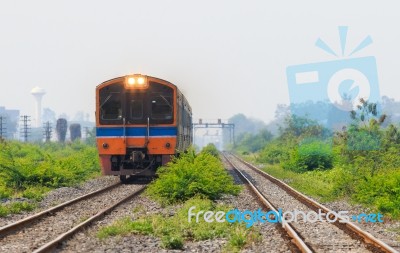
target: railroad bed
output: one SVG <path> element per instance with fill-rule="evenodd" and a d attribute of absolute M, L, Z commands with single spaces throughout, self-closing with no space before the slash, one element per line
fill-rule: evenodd
<path fill-rule="evenodd" d="M 285 223 L 283 226 L 298 248 L 303 252 L 397 252 L 396 250 L 351 223 L 344 224 L 337 222 L 333 223 L 325 222 L 304 222 L 300 214 L 298 222 Z M 280 208 L 283 212 L 296 210 L 305 212 L 314 211 L 318 213 L 318 208 L 327 214 L 330 210 L 301 194 L 279 180 L 273 178 L 255 167 L 228 153 L 223 153 L 224 157 L 237 171 L 245 182 L 256 191 L 260 199 L 265 205 L 266 209 L 272 210 Z"/>
<path fill-rule="evenodd" d="M 110 211 L 117 206 L 142 192 L 145 186 L 134 184 L 125 184 L 116 183 L 99 190 L 72 200 L 63 203 L 57 206 L 46 210 L 0 228 L 0 252 L 44 252 L 53 249 L 60 243 L 64 241 L 81 229 L 87 226 L 92 222 Z"/>

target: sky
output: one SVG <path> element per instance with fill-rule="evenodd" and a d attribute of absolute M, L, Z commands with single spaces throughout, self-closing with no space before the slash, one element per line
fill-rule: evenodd
<path fill-rule="evenodd" d="M 45 89 L 47 93 L 43 98 L 42 107 L 54 110 L 57 116 L 66 112 L 72 119 L 78 110 L 90 114 L 90 119 L 94 120 L 96 85 L 113 78 L 133 73 L 141 73 L 170 81 L 180 88 L 191 104 L 195 118 L 212 119 L 227 119 L 238 112 L 267 122 L 273 119 L 277 104 L 289 104 L 289 97 L 286 70 L 287 66 L 336 60 L 340 57 L 330 55 L 315 46 L 316 39 L 321 38 L 335 51 L 340 51 L 338 26 L 348 26 L 347 48 L 355 48 L 366 36 L 371 35 L 373 43 L 351 57 L 372 56 L 376 57 L 380 93 L 399 100 L 400 94 L 398 62 L 400 57 L 399 7 L 397 1 L 345 0 L 325 1 L 316 0 L 290 1 L 263 1 L 209 0 L 197 1 L 179 0 L 157 1 L 113 0 L 58 1 L 50 0 L 21 1 L 1 0 L 0 5 L 0 76 L 1 80 L 0 105 L 12 109 L 20 109 L 22 114 L 34 115 L 34 100 L 30 92 L 36 85 Z"/>

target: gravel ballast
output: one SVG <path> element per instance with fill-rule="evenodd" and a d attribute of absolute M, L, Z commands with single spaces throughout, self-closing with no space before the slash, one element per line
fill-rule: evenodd
<path fill-rule="evenodd" d="M 126 196 L 138 190 L 143 186 L 140 185 L 120 185 L 110 190 L 102 193 L 88 199 L 82 200 L 44 217 L 25 227 L 23 229 L 10 234 L 0 239 L 0 252 L 29 252 L 34 250 L 46 243 L 54 239 L 61 234 L 67 231 L 73 227 L 89 218 L 95 214 Z"/>
<path fill-rule="evenodd" d="M 0 217 L 0 227 L 13 223 L 19 220 L 41 211 L 45 210 L 62 203 L 67 201 L 89 193 L 100 189 L 113 184 L 119 181 L 119 178 L 112 176 L 105 176 L 93 179 L 92 179 L 74 187 L 64 187 L 53 190 L 46 194 L 42 201 L 39 201 L 38 208 L 30 212 L 25 212 L 21 214 L 11 214 L 5 217 Z"/>
<path fill-rule="evenodd" d="M 314 250 L 318 252 L 371 252 L 361 242 L 353 239 L 347 234 L 336 226 L 325 221 L 321 222 L 318 221 L 313 223 L 304 221 L 300 215 L 297 222 L 291 222 L 291 224 L 309 246 Z M 249 178 L 276 208 L 280 208 L 284 211 L 293 211 L 298 210 L 306 213 L 312 210 L 310 209 L 285 191 L 270 181 L 249 168 L 244 164 L 233 156 L 229 155 L 231 162 Z"/>
<path fill-rule="evenodd" d="M 111 224 L 118 219 L 125 217 L 129 217 L 134 220 L 147 215 L 157 214 L 172 215 L 179 210 L 180 206 L 161 207 L 158 203 L 153 201 L 145 196 L 141 195 L 118 207 L 110 214 L 103 219 L 93 224 L 90 228 L 83 232 L 76 235 L 58 249 L 57 252 L 219 252 L 223 251 L 228 239 L 220 238 L 202 241 L 193 241 L 185 242 L 183 250 L 170 250 L 162 248 L 162 244 L 160 239 L 152 236 L 138 235 L 119 236 L 102 239 L 97 238 L 97 234 L 100 228 Z M 289 248 L 291 244 L 288 238 L 284 236 L 278 224 L 267 224 L 257 225 L 257 229 L 261 234 L 261 241 L 248 246 L 241 251 L 243 252 L 291 252 Z M 256 210 L 261 207 L 245 186 L 238 196 L 227 195 L 216 202 L 225 204 L 241 210 Z M 230 171 L 237 184 L 243 184 L 234 171 Z"/>

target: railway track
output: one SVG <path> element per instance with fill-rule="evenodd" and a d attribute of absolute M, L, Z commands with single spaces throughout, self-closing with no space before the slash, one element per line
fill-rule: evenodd
<path fill-rule="evenodd" d="M 301 252 L 397 252 L 395 249 L 361 229 L 351 222 L 343 223 L 339 222 L 339 218 L 336 222 L 303 222 L 301 215 L 296 222 L 283 222 L 281 224 L 291 238 L 293 242 Z M 333 214 L 331 210 L 300 193 L 281 181 L 271 176 L 252 165 L 233 155 L 225 152 L 223 155 L 228 162 L 259 199 L 266 209 L 277 212 L 281 208 L 283 212 L 297 210 L 305 212 L 313 211 L 317 213 L 320 209 L 322 213 L 328 213 Z"/>
<path fill-rule="evenodd" d="M 76 233 L 108 213 L 121 204 L 138 195 L 145 189 L 146 185 L 128 184 L 117 183 L 104 188 L 71 200 L 8 225 L 0 227 L 0 252 L 48 252 L 54 249 L 60 244 L 68 239 Z M 112 199 L 112 201 L 107 200 Z"/>

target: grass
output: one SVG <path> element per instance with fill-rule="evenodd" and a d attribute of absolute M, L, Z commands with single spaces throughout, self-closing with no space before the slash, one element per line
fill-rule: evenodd
<path fill-rule="evenodd" d="M 319 199 L 322 201 L 331 201 L 337 199 L 338 196 L 335 193 L 335 175 L 339 169 L 334 169 L 327 171 L 313 171 L 302 173 L 298 173 L 288 170 L 283 169 L 280 165 L 267 165 L 262 167 L 262 170 L 277 178 L 282 180 L 296 189 L 303 193 Z"/>
<path fill-rule="evenodd" d="M 279 164 L 271 165 L 262 165 L 262 170 L 287 183 L 297 190 L 305 194 L 315 198 L 322 202 L 327 202 L 344 199 L 353 203 L 362 205 L 370 209 L 375 212 L 382 212 L 387 218 L 400 219 L 400 187 L 400 169 L 391 169 L 388 171 L 379 172 L 372 176 L 358 168 L 345 167 L 337 166 L 329 170 L 316 170 L 303 173 L 299 173 L 284 169 Z"/>
<path fill-rule="evenodd" d="M 145 217 L 133 220 L 129 217 L 122 218 L 107 226 L 100 229 L 97 234 L 98 238 L 103 239 L 113 236 L 124 236 L 130 234 L 152 235 L 160 238 L 162 243 L 162 247 L 169 249 L 182 249 L 185 241 L 199 241 L 217 238 L 226 238 L 228 241 L 225 251 L 229 252 L 237 252 L 253 242 L 262 240 L 258 231 L 255 227 L 247 229 L 244 224 L 221 222 L 213 222 L 209 223 L 204 221 L 204 219 L 199 219 L 198 224 L 193 217 L 190 223 L 188 220 L 188 211 L 190 207 L 195 206 L 197 211 L 201 210 L 220 211 L 227 211 L 231 209 L 229 206 L 217 204 L 209 200 L 196 197 L 185 202 L 182 208 L 173 216 L 163 216 L 159 214 Z"/>
<path fill-rule="evenodd" d="M 140 204 L 136 206 L 135 207 L 132 211 L 134 213 L 138 213 L 145 210 L 145 207 L 141 204 Z"/>
<path fill-rule="evenodd" d="M 25 211 L 31 211 L 35 209 L 37 205 L 36 203 L 24 202 L 13 202 L 9 204 L 4 204 L 0 205 L 0 217 L 2 217 L 6 216 L 10 214 L 19 214 Z"/>
<path fill-rule="evenodd" d="M 88 179 L 98 176 L 100 173 L 100 168 L 96 146 L 87 145 L 78 141 L 66 144 L 52 143 L 39 144 L 25 143 L 11 141 L 9 142 L 0 142 L 0 199 L 11 199 L 19 197 L 27 198 L 33 202 L 37 202 L 43 199 L 46 193 L 53 189 L 66 186 L 74 186 Z M 30 209 L 30 201 L 25 207 L 13 208 L 4 204 L 0 204 L 1 211 L 0 216 L 4 216 L 10 213 L 16 213 Z"/>

